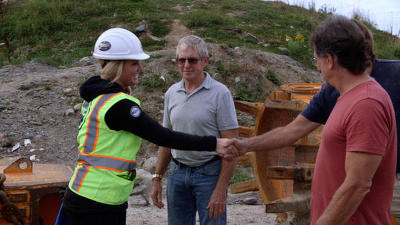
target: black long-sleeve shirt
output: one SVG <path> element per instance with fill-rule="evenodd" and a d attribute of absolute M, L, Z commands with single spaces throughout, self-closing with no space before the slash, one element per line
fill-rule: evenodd
<path fill-rule="evenodd" d="M 127 99 L 124 99 L 113 105 L 108 111 L 105 116 L 105 121 L 109 128 L 117 131 L 122 130 L 130 132 L 153 143 L 158 145 L 177 149 L 203 151 L 214 151 L 216 146 L 216 137 L 212 136 L 200 136 L 188 134 L 180 132 L 172 131 L 162 126 L 148 115 L 142 111 L 139 105 L 132 101 Z M 98 96 L 102 94 L 125 92 L 123 88 L 119 85 L 102 79 L 98 76 L 94 76 L 85 81 L 80 88 L 80 93 L 82 98 L 89 102 Z"/>

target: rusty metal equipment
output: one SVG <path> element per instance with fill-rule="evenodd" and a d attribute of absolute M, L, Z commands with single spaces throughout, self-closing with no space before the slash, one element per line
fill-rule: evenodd
<path fill-rule="evenodd" d="M 235 193 L 253 190 L 259 190 L 264 200 L 267 213 L 275 213 L 277 216 L 277 223 L 284 224 L 290 216 L 295 224 L 309 224 L 309 206 L 311 183 L 317 152 L 321 138 L 321 127 L 305 137 L 296 142 L 294 145 L 274 150 L 249 153 L 238 160 L 239 163 L 252 163 L 257 179 L 231 185 L 231 192 Z M 277 127 L 284 126 L 291 122 L 307 105 L 311 99 L 320 89 L 323 84 L 287 84 L 281 86 L 281 90 L 272 92 L 263 103 L 252 103 L 240 101 L 235 102 L 236 110 L 255 115 L 257 119 L 253 127 L 240 127 L 239 130 L 241 136 L 245 137 L 256 136 L 271 130 Z"/>
<path fill-rule="evenodd" d="M 0 170 L 3 174 L 1 176 L 5 175 L 6 179 L 4 183 L 4 191 L 0 190 L 0 208 L 2 209 L 0 215 L 0 225 L 16 224 L 33 225 L 54 225 L 61 203 L 60 192 L 67 184 L 72 174 L 72 168 L 63 165 L 49 164 L 35 164 L 26 158 L 20 158 L 12 162 L 12 160 L 5 158 L 0 161 Z M 8 210 L 9 214 L 3 212 L 5 205 L 9 205 L 12 210 Z"/>
<path fill-rule="evenodd" d="M 309 218 L 309 214 L 311 194 L 311 184 L 317 153 L 321 139 L 321 134 L 323 126 L 320 127 L 290 146 L 267 151 L 256 152 L 248 153 L 238 159 L 238 164 L 253 164 L 256 179 L 231 185 L 230 189 L 232 193 L 237 193 L 249 191 L 259 190 L 266 206 L 266 213 L 274 213 L 278 216 L 276 220 L 277 224 L 288 224 L 305 225 L 310 223 Z M 263 103 L 252 103 L 240 101 L 235 101 L 235 106 L 237 110 L 254 115 L 257 119 L 254 127 L 239 127 L 240 136 L 244 137 L 257 136 L 278 127 L 284 126 L 291 122 L 309 103 L 312 98 L 321 88 L 323 84 L 300 84 L 297 83 L 281 85 L 281 90 L 272 92 Z M 392 215 L 392 224 L 397 225 L 398 223 Z"/>

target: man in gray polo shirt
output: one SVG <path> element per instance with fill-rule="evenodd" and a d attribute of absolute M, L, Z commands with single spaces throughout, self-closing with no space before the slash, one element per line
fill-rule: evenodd
<path fill-rule="evenodd" d="M 151 196 L 154 204 L 161 209 L 163 205 L 161 191 L 161 178 L 172 158 L 167 189 L 168 225 L 194 225 L 196 221 L 196 211 L 199 212 L 200 225 L 226 224 L 226 195 L 229 181 L 235 167 L 236 161 L 222 160 L 213 150 L 202 152 L 173 150 L 160 146 L 157 167 L 153 179 L 153 184 Z M 203 71 L 209 60 L 206 43 L 199 37 L 191 35 L 182 38 L 178 43 L 176 54 L 179 71 L 183 79 L 169 88 L 165 95 L 163 125 L 173 130 L 200 135 L 213 135 L 219 137 L 231 138 L 238 137 L 238 125 L 233 100 L 229 88 L 212 78 L 207 72 Z"/>

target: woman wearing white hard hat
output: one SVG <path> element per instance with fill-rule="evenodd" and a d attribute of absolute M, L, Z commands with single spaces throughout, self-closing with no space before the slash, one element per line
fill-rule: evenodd
<path fill-rule="evenodd" d="M 215 151 L 218 145 L 218 152 L 222 156 L 224 152 L 221 146 L 225 140 L 210 136 L 197 136 L 171 131 L 163 127 L 141 110 L 139 100 L 130 95 L 130 86 L 138 84 L 138 75 L 142 68 L 140 61 L 150 58 L 147 54 L 143 52 L 142 46 L 138 38 L 130 31 L 120 28 L 112 28 L 100 35 L 95 44 L 93 56 L 98 59 L 102 67 L 101 75 L 89 78 L 80 88 L 80 94 L 85 101 L 82 107 L 82 117 L 77 138 L 79 145 L 79 156 L 76 167 L 65 194 L 63 205 L 63 211 L 71 225 L 103 224 L 114 225 L 125 224 L 127 204 L 127 200 L 132 190 L 136 175 L 135 171 L 136 165 L 136 154 L 140 147 L 142 137 L 158 145 L 180 149 L 203 151 Z"/>

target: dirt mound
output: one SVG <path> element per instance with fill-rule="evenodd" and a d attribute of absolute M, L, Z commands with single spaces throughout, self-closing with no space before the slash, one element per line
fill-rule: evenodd
<path fill-rule="evenodd" d="M 0 69 L 0 157 L 16 157 L 20 156 L 31 157 L 35 162 L 64 164 L 73 166 L 77 156 L 77 145 L 76 138 L 78 124 L 80 120 L 80 106 L 79 87 L 82 82 L 91 76 L 98 74 L 99 69 L 95 60 L 91 57 L 85 57 L 70 68 L 57 68 L 34 61 L 26 63 L 20 66 L 6 66 Z M 321 82 L 319 73 L 286 56 L 238 47 L 230 49 L 227 45 L 209 44 L 210 58 L 211 62 L 207 69 L 214 78 L 226 84 L 234 95 L 240 83 L 245 84 L 250 90 L 254 89 L 262 93 L 264 99 L 269 92 L 279 88 L 266 74 L 273 70 L 274 77 L 283 83 L 312 82 Z M 166 50 L 150 52 L 152 58 L 143 63 L 144 69 L 143 74 L 139 77 L 143 81 L 154 76 L 163 77 L 165 81 L 164 88 L 156 88 L 150 91 L 143 83 L 134 89 L 134 95 L 141 99 L 143 110 L 161 122 L 162 117 L 163 95 L 164 89 L 180 78 L 176 71 L 175 56 L 175 46 L 180 37 L 191 33 L 176 20 L 170 35 L 163 38 L 168 41 Z M 259 224 L 255 218 L 262 217 L 260 224 L 266 223 L 263 206 L 259 205 L 257 217 L 250 212 L 247 219 L 242 217 L 241 212 L 251 209 L 246 206 L 242 209 L 231 209 L 234 215 L 228 212 L 228 217 L 239 216 L 230 221 L 243 221 L 235 224 Z M 144 159 L 157 155 L 157 146 L 148 142 L 144 141 L 138 157 L 139 166 Z M 137 208 L 135 214 L 143 213 L 143 222 L 129 224 L 157 224 L 152 221 L 145 223 L 149 219 L 147 210 L 154 210 L 147 207 Z M 159 215 L 160 224 L 165 223 L 165 210 Z M 237 204 L 240 200 L 231 200 L 232 205 Z"/>

